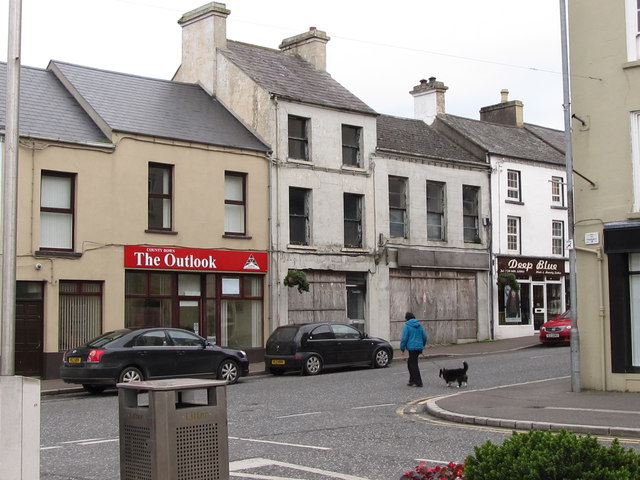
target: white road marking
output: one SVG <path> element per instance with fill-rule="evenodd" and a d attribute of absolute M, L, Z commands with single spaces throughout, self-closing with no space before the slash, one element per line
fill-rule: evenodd
<path fill-rule="evenodd" d="M 239 475 L 236 473 L 240 470 L 270 466 L 277 466 L 325 476 L 333 479 L 346 480 L 369 480 L 367 478 L 343 474 L 320 469 L 271 460 L 260 458 L 253 458 L 234 462 L 230 462 L 230 472 L 231 476 L 241 476 L 244 478 L 252 478 L 266 480 L 297 480 L 287 477 L 248 476 L 252 474 L 243 473 Z"/>
<path fill-rule="evenodd" d="M 449 461 L 443 461 L 428 459 L 416 459 L 416 461 L 421 462 L 425 462 L 428 464 L 433 463 L 447 465 L 451 462 Z"/>
<path fill-rule="evenodd" d="M 294 447 L 327 451 L 331 450 L 331 448 L 298 444 L 289 443 L 255 439 L 244 438 L 234 437 L 229 437 L 230 440 L 235 440 L 259 443 L 278 445 Z"/>
<path fill-rule="evenodd" d="M 81 442 L 78 444 L 83 445 L 89 445 L 105 443 L 119 442 L 119 438 L 114 438 L 116 439 L 108 439 L 100 440 L 85 442 Z"/>
<path fill-rule="evenodd" d="M 91 442 L 105 440 L 104 438 L 93 438 L 89 439 L 83 439 L 71 441 L 61 442 L 61 444 L 71 444 L 87 442 Z"/>
<path fill-rule="evenodd" d="M 278 419 L 288 418 L 295 417 L 308 416 L 321 414 L 323 412 L 307 412 L 305 413 L 293 414 L 275 417 Z"/>
<path fill-rule="evenodd" d="M 609 413 L 618 413 L 633 414 L 640 415 L 640 411 L 613 410 L 609 409 L 593 409 L 585 408 L 563 407 L 559 407 L 547 406 L 543 409 L 562 410 L 567 410 L 571 411 L 575 410 L 584 411 L 594 412 Z"/>
<path fill-rule="evenodd" d="M 50 447 L 41 447 L 40 449 L 41 451 L 46 450 L 60 449 L 64 447 L 61 446 L 54 446 Z"/>
<path fill-rule="evenodd" d="M 352 407 L 352 410 L 367 409 L 373 408 L 384 407 L 394 406 L 397 404 L 380 404 L 376 405 L 372 405 L 356 407 Z"/>

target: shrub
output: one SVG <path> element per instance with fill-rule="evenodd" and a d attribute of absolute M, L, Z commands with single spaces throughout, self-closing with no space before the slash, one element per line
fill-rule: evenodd
<path fill-rule="evenodd" d="M 588 436 L 578 436 L 564 430 L 556 434 L 540 431 L 534 431 L 523 434 L 515 433 L 500 446 L 488 442 L 481 446 L 474 447 L 475 456 L 469 456 L 465 464 L 464 480 L 505 480 L 509 479 L 528 480 L 634 480 L 640 478 L 640 455 L 632 450 L 627 450 L 621 447 L 616 438 L 609 447 L 601 445 L 595 438 Z"/>

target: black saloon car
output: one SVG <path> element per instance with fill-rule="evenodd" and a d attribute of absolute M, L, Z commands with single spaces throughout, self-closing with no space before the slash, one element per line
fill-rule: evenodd
<path fill-rule="evenodd" d="M 85 390 L 91 393 L 99 393 L 109 386 L 119 383 L 157 379 L 188 377 L 212 377 L 226 381 L 230 384 L 236 383 L 239 377 L 247 375 L 249 370 L 249 362 L 244 351 L 215 346 L 190 331 L 173 328 L 146 328 L 144 329 L 121 329 L 106 333 L 90 341 L 86 344 L 66 352 L 60 371 L 60 378 L 68 383 L 82 384 Z"/>
<path fill-rule="evenodd" d="M 295 324 L 278 327 L 271 335 L 266 344 L 265 366 L 267 371 L 275 375 L 282 374 L 287 371 L 300 371 L 305 374 L 312 375 L 320 373 L 323 369 L 350 366 L 372 366 L 376 368 L 386 367 L 391 361 L 393 357 L 393 346 L 385 340 L 375 337 L 371 337 L 350 325 L 334 323 L 309 323 L 307 324 Z"/>

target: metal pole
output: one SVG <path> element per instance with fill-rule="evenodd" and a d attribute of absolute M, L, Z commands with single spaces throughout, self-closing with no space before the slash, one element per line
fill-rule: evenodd
<path fill-rule="evenodd" d="M 565 139 L 565 153 L 567 184 L 568 221 L 569 262 L 571 329 L 570 343 L 571 377 L 571 392 L 581 392 L 580 371 L 580 344 L 578 324 L 576 276 L 576 255 L 575 244 L 573 184 L 573 163 L 571 133 L 570 85 L 569 81 L 568 42 L 566 0 L 560 0 L 561 35 L 562 51 L 563 95 Z"/>
<path fill-rule="evenodd" d="M 15 313 L 16 283 L 16 244 L 17 222 L 17 174 L 19 139 L 19 91 L 20 67 L 21 11 L 21 0 L 10 0 L 9 5 L 6 108 L 6 126 L 2 206 L 3 212 L 3 254 L 2 277 L 2 327 L 0 367 L 0 376 L 12 376 L 15 372 Z"/>

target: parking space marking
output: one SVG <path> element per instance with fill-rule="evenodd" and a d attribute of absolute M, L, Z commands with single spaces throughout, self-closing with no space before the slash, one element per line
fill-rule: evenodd
<path fill-rule="evenodd" d="M 230 440 L 234 440 L 250 442 L 277 445 L 293 447 L 300 448 L 312 449 L 326 451 L 330 451 L 331 448 L 315 446 L 299 444 L 295 444 L 289 443 L 264 440 L 246 438 L 234 437 L 229 437 Z"/>
<path fill-rule="evenodd" d="M 333 472 L 312 467 L 307 467 L 299 465 L 261 458 L 255 458 L 231 462 L 229 464 L 230 476 L 240 477 L 247 479 L 274 480 L 302 480 L 291 477 L 273 477 L 255 474 L 255 475 L 246 472 L 240 473 L 241 470 L 256 468 L 262 468 L 270 466 L 280 467 L 320 475 L 339 480 L 368 480 L 367 478 Z"/>

